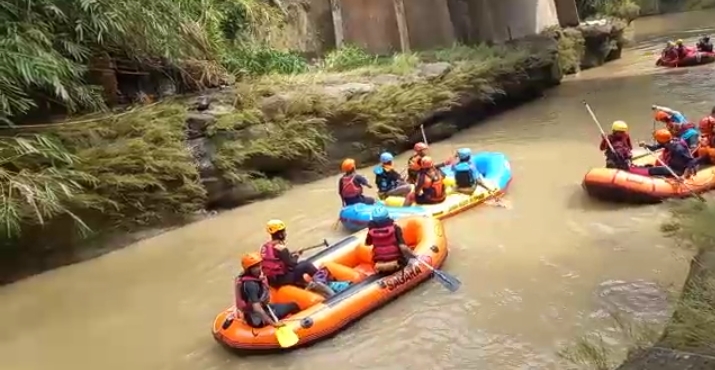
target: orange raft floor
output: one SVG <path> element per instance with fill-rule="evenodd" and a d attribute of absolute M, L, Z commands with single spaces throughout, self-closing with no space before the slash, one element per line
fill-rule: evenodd
<path fill-rule="evenodd" d="M 700 168 L 696 175 L 684 180 L 684 184 L 672 178 L 652 177 L 640 175 L 621 170 L 604 168 L 594 168 L 587 172 L 582 184 L 587 193 L 594 198 L 611 201 L 633 203 L 657 203 L 670 198 L 683 198 L 691 196 L 690 188 L 698 194 L 715 188 L 715 167 Z M 635 165 L 655 165 L 655 160 L 651 155 L 634 160 Z"/>
<path fill-rule="evenodd" d="M 271 303 L 286 303 L 292 301 L 298 303 L 302 311 L 285 319 L 284 322 L 300 337 L 300 342 L 294 348 L 310 344 L 335 334 L 351 323 L 428 279 L 432 272 L 421 264 L 413 262 L 402 270 L 388 276 L 380 276 L 375 273 L 372 261 L 372 246 L 363 245 L 367 230 L 363 230 L 335 243 L 308 259 L 317 267 L 325 266 L 337 280 L 349 281 L 353 283 L 350 288 L 328 299 L 309 291 L 293 286 L 284 286 L 277 290 L 271 289 Z M 447 240 L 441 221 L 426 217 L 409 217 L 395 221 L 403 229 L 405 241 L 419 258 L 436 268 L 442 265 L 448 254 Z M 257 351 L 280 350 L 273 327 L 252 328 L 240 320 L 235 320 L 226 330 L 222 329 L 222 325 L 233 308 L 231 307 L 220 313 L 214 320 L 212 329 L 214 338 L 221 343 L 236 350 Z"/>

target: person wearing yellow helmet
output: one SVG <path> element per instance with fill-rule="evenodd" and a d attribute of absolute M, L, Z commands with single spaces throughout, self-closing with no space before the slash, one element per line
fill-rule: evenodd
<path fill-rule="evenodd" d="M 293 285 L 307 288 L 308 284 L 303 275 L 313 276 L 319 270 L 309 261 L 298 261 L 302 252 L 291 253 L 286 246 L 287 230 L 285 223 L 277 219 L 272 219 L 267 222 L 266 229 L 270 236 L 270 240 L 263 244 L 260 249 L 260 256 L 262 260 L 262 271 L 271 287 L 278 288 L 285 285 Z M 314 290 L 324 295 L 329 296 L 334 293 L 326 286 L 317 285 Z"/>
<path fill-rule="evenodd" d="M 338 193 L 342 199 L 343 207 L 360 203 L 367 204 L 374 204 L 376 199 L 363 195 L 363 187 L 373 188 L 372 187 L 367 179 L 356 172 L 356 164 L 354 159 L 348 158 L 342 161 L 341 168 L 343 174 L 338 183 Z"/>
<path fill-rule="evenodd" d="M 613 122 L 611 134 L 602 137 L 599 149 L 604 152 L 606 159 L 606 168 L 616 168 L 625 170 L 629 169 L 632 156 L 632 142 L 628 132 L 628 127 L 625 121 L 618 120 Z"/>
<path fill-rule="evenodd" d="M 677 53 L 678 59 L 682 59 L 686 57 L 688 55 L 688 51 L 684 44 L 683 40 L 679 38 L 676 42 L 676 44 L 675 48 Z"/>
<path fill-rule="evenodd" d="M 235 279 L 235 312 L 234 316 L 241 316 L 246 323 L 251 327 L 258 328 L 270 325 L 275 327 L 279 327 L 284 325 L 280 320 L 291 314 L 297 313 L 300 309 L 297 303 L 293 302 L 277 304 L 270 304 L 270 289 L 266 278 L 262 272 L 262 259 L 259 253 L 254 252 L 243 255 L 241 262 L 243 270 Z M 276 320 L 266 311 L 269 309 L 275 314 Z M 226 322 L 230 325 L 230 321 Z"/>

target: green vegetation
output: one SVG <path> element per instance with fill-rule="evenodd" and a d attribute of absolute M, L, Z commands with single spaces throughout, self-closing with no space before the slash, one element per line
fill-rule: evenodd
<path fill-rule="evenodd" d="M 715 254 L 715 230 L 711 227 L 715 220 L 715 206 L 694 201 L 679 201 L 671 203 L 672 218 L 661 226 L 662 231 L 676 241 L 677 245 L 696 251 L 698 255 L 688 281 L 674 306 L 674 315 L 668 323 L 662 335 L 650 325 L 634 324 L 626 320 L 617 319 L 617 331 L 622 334 L 628 355 L 636 354 L 657 342 L 658 347 L 677 349 L 695 353 L 704 352 L 711 355 L 715 352 Z M 615 369 L 623 356 L 614 350 L 613 345 L 607 345 L 601 336 L 580 337 L 577 341 L 560 352 L 561 357 L 570 362 L 591 370 L 608 370 Z"/>
<path fill-rule="evenodd" d="M 640 11 L 640 6 L 632 0 L 576 0 L 578 11 L 581 18 L 584 19 L 598 18 L 608 16 L 619 18 L 625 20 L 629 23 L 638 18 Z"/>

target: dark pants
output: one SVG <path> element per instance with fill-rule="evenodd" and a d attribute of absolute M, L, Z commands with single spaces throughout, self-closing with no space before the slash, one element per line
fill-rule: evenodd
<path fill-rule="evenodd" d="M 361 196 L 350 198 L 343 198 L 343 200 L 346 206 L 348 206 L 360 203 L 366 204 L 370 205 L 375 203 L 375 199 L 371 197 L 362 195 L 359 195 Z"/>
<path fill-rule="evenodd" d="M 279 320 L 283 319 L 289 315 L 294 314 L 300 311 L 299 307 L 296 303 L 290 302 L 292 303 L 282 303 L 270 304 L 268 305 L 275 315 L 275 317 Z M 250 326 L 256 328 L 260 328 L 265 326 L 269 323 L 265 323 L 259 314 L 254 312 L 249 312 L 245 317 L 246 323 Z M 266 310 L 268 314 L 271 314 Z"/>
<path fill-rule="evenodd" d="M 286 274 L 273 277 L 268 280 L 271 287 L 278 288 L 285 285 L 293 285 L 301 287 L 305 287 L 307 283 L 303 278 L 304 273 L 312 277 L 317 272 L 317 268 L 311 263 L 307 261 L 301 261 Z"/>
<path fill-rule="evenodd" d="M 649 176 L 674 177 L 671 173 L 666 167 L 662 166 L 656 166 L 648 168 L 648 172 Z M 683 171 L 679 171 L 679 169 L 670 167 L 674 172 L 680 176 L 685 172 Z"/>

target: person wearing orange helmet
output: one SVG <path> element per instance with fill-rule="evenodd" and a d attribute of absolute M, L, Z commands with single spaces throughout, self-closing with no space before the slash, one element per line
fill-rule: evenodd
<path fill-rule="evenodd" d="M 437 204 L 443 202 L 446 198 L 446 190 L 443 182 L 445 175 L 436 167 L 432 158 L 428 156 L 423 156 L 420 161 L 421 167 L 414 190 L 405 200 L 405 206 L 409 206 L 415 202 L 418 204 Z"/>
<path fill-rule="evenodd" d="M 659 129 L 654 132 L 654 138 L 656 143 L 652 145 L 647 145 L 643 142 L 639 143 L 640 146 L 652 151 L 663 149 L 661 156 L 661 161 L 669 167 L 679 176 L 684 174 L 687 170 L 691 171 L 695 169 L 696 163 L 687 144 L 681 139 L 673 136 L 669 130 L 665 129 Z M 656 176 L 673 177 L 668 168 L 658 163 L 656 166 L 647 168 L 649 176 Z"/>
<path fill-rule="evenodd" d="M 270 240 L 263 244 L 260 249 L 260 255 L 263 275 L 268 279 L 268 284 L 276 289 L 286 285 L 292 285 L 302 287 L 308 287 L 309 283 L 304 276 L 312 277 L 317 273 L 318 269 L 309 261 L 298 261 L 301 252 L 291 253 L 286 245 L 287 231 L 286 225 L 283 221 L 276 219 L 267 221 L 266 230 L 270 236 Z M 329 296 L 335 293 L 326 286 L 318 284 L 310 288 L 323 295 Z"/>
<path fill-rule="evenodd" d="M 698 130 L 695 124 L 688 121 L 684 115 L 680 112 L 667 107 L 654 105 L 653 104 L 652 109 L 654 112 L 654 119 L 665 124 L 667 129 L 674 135 L 682 139 L 692 148 L 696 147 L 698 142 Z"/>
<path fill-rule="evenodd" d="M 338 183 L 338 192 L 342 200 L 344 206 L 354 205 L 359 203 L 368 204 L 374 204 L 376 199 L 363 195 L 363 187 L 373 188 L 372 187 L 364 176 L 356 173 L 356 164 L 354 159 L 348 158 L 342 161 L 341 168 L 343 174 Z"/>
<path fill-rule="evenodd" d="M 275 327 L 279 327 L 284 325 L 280 320 L 301 310 L 296 302 L 284 303 L 269 303 L 270 299 L 270 289 L 266 278 L 262 272 L 262 259 L 259 253 L 249 253 L 242 256 L 241 261 L 243 272 L 235 278 L 235 316 L 241 315 L 246 323 L 251 327 L 258 328 L 270 325 Z M 275 320 L 267 311 L 270 309 L 278 320 Z"/>
<path fill-rule="evenodd" d="M 699 123 L 699 127 L 700 135 L 706 137 L 708 141 L 708 143 L 713 144 L 713 138 L 715 138 L 715 107 L 713 107 L 711 111 L 710 115 L 707 116 L 701 119 Z"/>
<path fill-rule="evenodd" d="M 427 155 L 428 145 L 423 142 L 417 142 L 413 148 L 414 152 L 412 156 L 408 159 L 407 170 L 407 177 L 408 182 L 413 184 L 417 182 L 418 175 L 421 169 L 421 158 Z"/>

